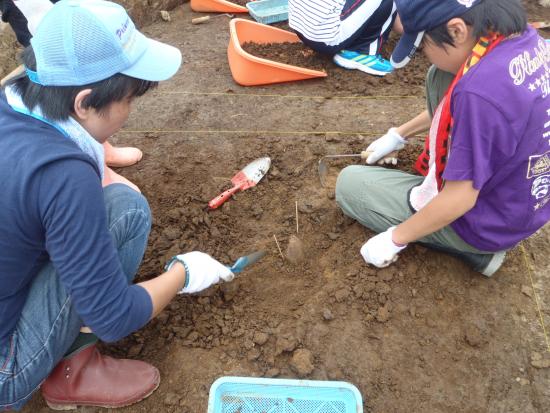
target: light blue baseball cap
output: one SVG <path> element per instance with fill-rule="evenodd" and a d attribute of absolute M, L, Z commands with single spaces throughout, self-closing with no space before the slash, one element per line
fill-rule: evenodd
<path fill-rule="evenodd" d="M 39 24 L 31 42 L 36 59 L 36 72 L 27 69 L 27 73 L 32 82 L 47 86 L 80 86 L 104 80 L 118 73 L 149 81 L 161 81 L 172 77 L 181 66 L 181 52 L 176 48 L 148 38 L 139 32 L 123 7 L 111 2 L 100 0 L 61 0 L 50 9 Z"/>

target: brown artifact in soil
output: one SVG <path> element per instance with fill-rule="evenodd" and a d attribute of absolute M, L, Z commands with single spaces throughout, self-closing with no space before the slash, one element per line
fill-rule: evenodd
<path fill-rule="evenodd" d="M 289 261 L 293 264 L 297 264 L 304 260 L 305 257 L 303 243 L 296 235 L 291 235 L 288 244 L 286 252 L 286 256 Z"/>

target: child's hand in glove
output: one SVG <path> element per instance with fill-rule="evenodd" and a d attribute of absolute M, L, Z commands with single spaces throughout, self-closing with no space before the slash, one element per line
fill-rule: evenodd
<path fill-rule="evenodd" d="M 218 283 L 220 279 L 227 281 L 233 280 L 234 276 L 230 269 L 217 261 L 205 253 L 195 251 L 189 253 L 177 255 L 170 260 L 166 265 L 165 270 L 169 270 L 173 263 L 177 261 L 181 263 L 185 268 L 186 272 L 186 281 L 184 287 L 177 293 L 195 293 L 203 290 L 214 284 Z"/>
<path fill-rule="evenodd" d="M 397 158 L 396 154 L 388 155 L 403 148 L 407 141 L 398 133 L 396 128 L 390 128 L 386 134 L 373 142 L 367 147 L 366 152 L 372 152 L 368 157 L 366 162 L 369 164 L 373 164 L 378 163 L 379 165 L 388 164 L 397 165 Z"/>
<path fill-rule="evenodd" d="M 391 227 L 386 231 L 375 236 L 368 240 L 362 247 L 360 251 L 366 262 L 380 268 L 383 268 L 388 266 L 397 260 L 399 252 L 406 248 L 407 245 L 401 246 L 394 243 L 392 239 L 392 234 L 395 227 Z"/>

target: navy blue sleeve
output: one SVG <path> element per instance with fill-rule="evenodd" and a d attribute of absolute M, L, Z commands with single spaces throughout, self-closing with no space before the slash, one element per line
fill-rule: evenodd
<path fill-rule="evenodd" d="M 85 324 L 100 338 L 105 341 L 116 341 L 139 329 L 148 322 L 152 314 L 152 301 L 146 290 L 137 285 L 130 285 L 121 266 L 116 248 L 108 227 L 103 191 L 98 175 L 92 166 L 80 160 L 62 160 L 51 164 L 43 168 L 39 185 L 39 208 L 46 235 L 46 249 L 62 283 L 71 297 L 73 305 Z"/>

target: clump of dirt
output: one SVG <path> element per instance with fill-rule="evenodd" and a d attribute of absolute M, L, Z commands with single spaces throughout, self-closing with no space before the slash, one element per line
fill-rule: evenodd
<path fill-rule="evenodd" d="M 288 244 L 286 252 L 286 256 L 289 261 L 293 264 L 297 264 L 303 261 L 305 257 L 303 241 L 295 235 L 291 235 Z"/>

